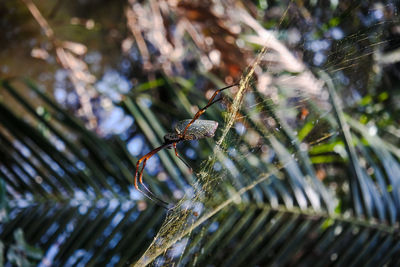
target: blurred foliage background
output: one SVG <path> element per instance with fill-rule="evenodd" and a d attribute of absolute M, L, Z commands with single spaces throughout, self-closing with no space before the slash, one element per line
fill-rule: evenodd
<path fill-rule="evenodd" d="M 6 0 L 0 3 L 0 24 L 3 31 L 0 44 L 0 265 L 11 266 L 120 266 L 127 265 L 232 266 L 301 265 L 398 266 L 400 262 L 399 218 L 400 200 L 400 81 L 400 41 L 399 6 L 396 1 L 188 1 L 82 0 L 78 1 Z M 193 169 L 192 174 L 170 149 L 162 151 L 147 162 L 144 180 L 157 196 L 177 206 L 168 211 L 147 199 L 133 188 L 136 160 L 163 142 L 163 136 L 179 121 L 193 117 L 198 108 L 204 106 L 215 90 L 240 81 L 242 86 L 224 92 L 222 103 L 211 106 L 201 118 L 217 121 L 220 125 L 215 138 L 179 144 L 179 151 Z"/>

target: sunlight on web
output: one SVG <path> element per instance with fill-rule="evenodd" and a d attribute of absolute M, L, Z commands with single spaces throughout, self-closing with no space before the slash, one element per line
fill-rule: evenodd
<path fill-rule="evenodd" d="M 190 232 L 224 207 L 232 202 L 233 198 L 230 201 L 222 203 L 218 208 L 210 209 L 207 206 L 207 197 L 203 194 L 208 194 L 212 192 L 212 188 L 218 181 L 219 177 L 212 177 L 212 170 L 213 166 L 221 152 L 221 145 L 224 141 L 228 132 L 234 123 L 238 111 L 242 103 L 245 92 L 254 73 L 255 69 L 266 52 L 266 46 L 260 52 L 256 60 L 245 76 L 240 81 L 239 89 L 235 97 L 221 136 L 216 143 L 213 155 L 207 161 L 202 169 L 197 176 L 199 180 L 195 186 L 195 196 L 189 201 L 183 199 L 169 212 L 165 221 L 159 232 L 146 252 L 134 266 L 143 266 L 147 265 L 173 245 L 184 236 Z M 200 208 L 201 217 L 197 218 L 199 215 L 195 208 Z M 236 196 L 240 197 L 240 194 Z"/>
<path fill-rule="evenodd" d="M 273 208 L 279 208 L 283 203 L 286 208 L 295 207 L 305 211 L 310 207 L 323 213 L 333 213 L 337 203 L 331 191 L 322 182 L 328 175 L 318 156 L 331 147 L 339 155 L 346 157 L 343 144 L 339 139 L 341 131 L 335 120 L 329 94 L 325 87 L 327 77 L 339 87 L 350 88 L 343 93 L 343 106 L 357 98 L 356 92 L 362 91 L 372 81 L 364 76 L 380 68 L 379 64 L 372 59 L 372 55 L 379 58 L 379 49 L 382 44 L 378 35 L 375 41 L 366 46 L 362 46 L 370 32 L 381 25 L 381 21 L 373 24 L 363 33 L 359 33 L 342 39 L 335 51 L 324 55 L 327 65 L 313 73 L 280 42 L 271 32 L 264 29 L 248 14 L 240 13 L 240 20 L 254 30 L 255 34 L 243 36 L 247 42 L 263 47 L 254 61 L 240 80 L 240 86 L 230 104 L 229 111 L 216 139 L 212 155 L 204 162 L 196 176 L 197 180 L 193 186 L 195 196 L 183 198 L 168 214 L 160 230 L 147 250 L 133 266 L 144 266 L 153 262 L 157 267 L 175 262 L 185 265 L 185 256 L 202 254 L 201 249 L 194 253 L 196 244 L 191 236 L 195 231 L 202 241 L 208 233 L 211 226 L 207 224 L 207 220 L 232 203 L 239 204 L 253 202 L 258 204 L 267 203 Z M 314 44 L 316 53 L 314 64 L 319 65 L 324 60 L 319 53 L 324 49 L 325 43 Z M 294 198 L 285 198 L 285 194 L 292 194 Z M 337 156 L 331 155 L 332 161 L 337 160 Z M 289 188 L 289 193 L 283 188 Z"/>

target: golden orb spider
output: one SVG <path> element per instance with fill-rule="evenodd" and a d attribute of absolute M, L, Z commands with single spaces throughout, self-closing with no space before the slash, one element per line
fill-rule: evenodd
<path fill-rule="evenodd" d="M 206 109 L 215 103 L 222 100 L 222 97 L 216 100 L 214 100 L 217 95 L 224 90 L 238 85 L 240 84 L 235 84 L 216 90 L 208 102 L 207 105 L 199 110 L 192 119 L 185 120 L 178 122 L 174 129 L 176 131 L 172 133 L 167 133 L 164 137 L 164 143 L 160 146 L 154 149 L 139 159 L 136 165 L 136 169 L 134 181 L 134 187 L 148 198 L 156 202 L 165 208 L 168 208 L 169 204 L 159 198 L 150 190 L 147 187 L 143 182 L 143 173 L 147 160 L 164 148 L 169 148 L 173 147 L 175 151 L 175 155 L 191 170 L 191 167 L 183 159 L 179 154 L 176 147 L 177 143 L 184 141 L 187 141 L 213 137 L 218 126 L 218 122 L 210 120 L 201 120 L 197 119 L 206 111 Z M 146 192 L 142 191 L 138 186 L 138 182 L 143 187 Z M 143 163 L 141 170 L 139 172 L 139 168 L 142 161 Z"/>

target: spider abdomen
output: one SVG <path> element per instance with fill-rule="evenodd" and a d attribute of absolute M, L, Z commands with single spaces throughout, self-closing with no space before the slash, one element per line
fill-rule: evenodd
<path fill-rule="evenodd" d="M 214 136 L 215 132 L 218 127 L 218 122 L 210 120 L 196 120 L 190 125 L 185 134 L 184 139 L 185 140 L 195 140 L 205 138 L 209 138 Z M 174 128 L 175 132 L 179 135 L 182 134 L 186 127 L 191 121 L 191 119 L 187 119 L 189 120 L 185 120 L 178 122 Z"/>

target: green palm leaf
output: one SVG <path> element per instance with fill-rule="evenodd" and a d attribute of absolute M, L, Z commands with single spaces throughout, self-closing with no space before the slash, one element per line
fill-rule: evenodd
<path fill-rule="evenodd" d="M 396 264 L 400 260 L 395 256 L 400 248 L 397 226 L 399 201 L 396 171 L 399 165 L 397 151 L 378 137 L 368 135 L 362 125 L 344 115 L 339 106 L 333 101 L 338 119 L 327 118 L 342 129 L 350 127 L 343 142 L 348 145 L 349 170 L 355 170 L 348 178 L 352 196 L 341 199 L 317 179 L 313 165 L 308 155 L 301 152 L 300 143 L 291 133 L 293 129 L 282 121 L 269 104 L 267 112 L 282 126 L 279 134 L 275 134 L 250 115 L 247 121 L 274 151 L 279 164 L 263 164 L 259 161 L 250 161 L 251 154 L 218 158 L 217 161 L 228 160 L 242 174 L 237 176 L 233 170 L 222 172 L 224 176 L 213 190 L 212 198 L 206 198 L 204 213 L 199 216 L 178 217 L 178 223 L 186 222 L 190 227 L 172 237 L 171 249 L 156 258 L 156 263 L 179 262 L 189 265 L 215 264 L 219 266 L 265 265 L 270 264 L 286 265 L 301 264 L 324 265 L 328 262 L 344 265 Z M 3 92 L 12 95 L 18 104 L 24 108 L 29 116 L 23 119 L 4 102 L 0 103 L 3 128 L 1 132 L 2 156 L 0 172 L 4 182 L 3 191 L 21 196 L 8 202 L 10 219 L 1 229 L 1 239 L 9 253 L 13 239 L 13 231 L 17 228 L 23 229 L 28 243 L 40 248 L 45 253 L 44 258 L 58 265 L 81 263 L 89 265 L 110 262 L 122 264 L 139 260 L 159 229 L 166 211 L 151 204 L 147 207 L 132 200 L 126 194 L 136 161 L 120 141 L 105 141 L 85 129 L 80 122 L 66 112 L 31 83 L 19 85 L 3 80 Z M 150 109 L 131 98 L 124 100 L 124 108 L 134 116 L 142 130 L 154 145 L 160 145 L 165 128 L 159 125 Z M 183 189 L 194 181 L 182 165 L 178 165 L 172 152 L 165 151 L 159 157 L 177 187 Z M 146 181 L 156 193 L 172 197 L 170 188 L 146 175 Z M 34 91 L 41 103 L 38 109 L 18 93 L 21 89 Z M 366 159 L 375 171 L 373 178 L 359 162 L 361 158 Z M 313 156 L 334 151 L 325 146 L 324 150 L 313 147 Z M 343 208 L 351 213 L 334 212 L 337 203 L 342 203 Z M 252 148 L 234 133 L 229 138 Z M 205 164 L 201 169 L 221 178 L 221 172 L 210 171 Z M 165 240 L 158 245 L 164 250 L 170 248 Z M 58 140 L 66 145 L 62 150 L 57 144 Z M 337 143 L 338 135 L 327 143 Z M 185 250 L 177 249 L 183 241 Z M 285 138 L 293 144 L 287 148 Z M 250 112 L 244 104 L 242 112 Z M 117 193 L 117 187 L 125 193 Z M 177 211 L 167 217 L 175 216 Z"/>

